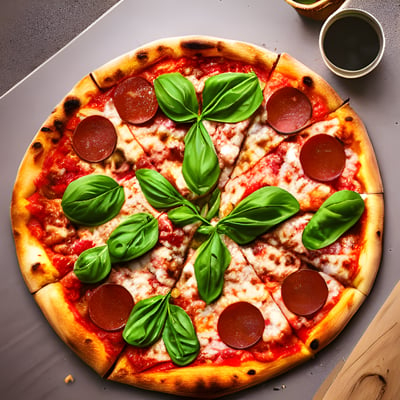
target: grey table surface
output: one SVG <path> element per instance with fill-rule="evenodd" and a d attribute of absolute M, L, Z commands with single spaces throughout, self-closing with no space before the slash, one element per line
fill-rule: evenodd
<path fill-rule="evenodd" d="M 196 0 L 96 1 L 8 0 L 3 2 L 0 20 L 1 53 L 0 122 L 0 161 L 2 190 L 0 194 L 0 255 L 0 397 L 5 400 L 88 399 L 172 399 L 176 397 L 141 390 L 103 380 L 77 358 L 52 330 L 26 288 L 18 268 L 9 219 L 9 207 L 13 185 L 19 164 L 34 135 L 53 108 L 80 78 L 112 58 L 152 40 L 172 36 L 203 34 L 251 42 L 277 52 L 288 52 L 325 78 L 343 98 L 349 98 L 352 106 L 364 121 L 377 154 L 385 189 L 385 227 L 381 268 L 370 296 L 342 333 L 312 360 L 268 382 L 230 396 L 231 399 L 310 399 L 338 362 L 348 356 L 391 291 L 400 278 L 400 232 L 397 225 L 400 220 L 400 192 L 399 188 L 400 152 L 400 80 L 398 70 L 400 62 L 400 0 L 349 2 L 374 13 L 383 25 L 387 40 L 385 55 L 379 67 L 368 76 L 355 80 L 347 80 L 334 76 L 324 65 L 318 50 L 318 35 L 322 23 L 302 18 L 282 0 Z M 63 380 L 69 373 L 75 377 L 75 383 L 67 384 Z"/>

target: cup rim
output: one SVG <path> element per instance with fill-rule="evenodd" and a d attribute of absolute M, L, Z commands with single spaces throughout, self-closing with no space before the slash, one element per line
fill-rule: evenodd
<path fill-rule="evenodd" d="M 364 76 L 374 70 L 380 62 L 383 56 L 385 48 L 385 35 L 381 24 L 372 14 L 364 10 L 353 8 L 347 8 L 335 12 L 325 21 L 321 29 L 319 37 L 319 47 L 323 60 L 328 68 L 337 75 L 344 78 L 358 78 Z M 323 46 L 324 38 L 329 27 L 336 21 L 343 18 L 348 17 L 349 16 L 354 16 L 359 17 L 370 23 L 378 35 L 380 45 L 378 53 L 374 60 L 366 66 L 357 70 L 350 70 L 339 67 L 332 63 L 326 55 Z"/>
<path fill-rule="evenodd" d="M 286 2 L 296 8 L 304 10 L 312 10 L 327 6 L 336 3 L 340 2 L 342 0 L 318 0 L 313 3 L 309 4 L 305 4 L 297 2 L 295 1 L 297 0 L 286 0 Z"/>

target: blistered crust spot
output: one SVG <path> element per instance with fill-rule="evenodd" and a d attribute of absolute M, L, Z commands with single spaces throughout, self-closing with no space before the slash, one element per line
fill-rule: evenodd
<path fill-rule="evenodd" d="M 63 122 L 59 120 L 55 120 L 54 122 L 54 126 L 56 130 L 60 133 L 62 133 L 64 129 L 64 124 Z"/>
<path fill-rule="evenodd" d="M 149 57 L 149 55 L 147 51 L 143 51 L 138 53 L 137 52 L 136 59 L 141 63 L 146 63 L 148 61 Z"/>
<path fill-rule="evenodd" d="M 109 83 L 113 84 L 116 82 L 117 82 L 123 78 L 124 78 L 125 75 L 123 71 L 120 70 L 122 69 L 117 69 L 113 75 L 109 76 L 104 79 L 105 83 L 109 84 Z"/>
<path fill-rule="evenodd" d="M 32 263 L 31 270 L 33 273 L 37 273 L 40 269 L 41 271 L 41 264 L 42 263 L 38 262 L 33 264 Z"/>
<path fill-rule="evenodd" d="M 310 348 L 315 351 L 316 350 L 319 348 L 319 340 L 317 339 L 313 339 L 315 340 L 312 340 L 310 344 Z"/>
<path fill-rule="evenodd" d="M 313 79 L 309 76 L 304 76 L 302 80 L 304 85 L 311 88 L 314 84 Z"/>
<path fill-rule="evenodd" d="M 164 46 L 161 45 L 157 47 L 157 49 L 158 53 L 162 54 L 166 53 L 168 48 Z"/>
<path fill-rule="evenodd" d="M 43 147 L 41 143 L 42 142 L 35 142 L 32 144 L 32 148 L 36 151 L 41 150 Z"/>
<path fill-rule="evenodd" d="M 71 97 L 66 99 L 63 105 L 64 112 L 67 117 L 71 116 L 81 105 L 81 103 L 79 99 L 75 97 Z"/>
<path fill-rule="evenodd" d="M 211 43 L 203 41 L 199 41 L 193 40 L 195 41 L 182 42 L 181 46 L 185 49 L 190 50 L 207 50 L 215 48 L 215 45 Z"/>
<path fill-rule="evenodd" d="M 38 141 L 37 141 L 33 143 L 31 147 L 32 151 L 32 154 L 34 162 L 37 162 L 39 158 L 40 158 L 44 151 L 44 149 L 42 143 Z"/>

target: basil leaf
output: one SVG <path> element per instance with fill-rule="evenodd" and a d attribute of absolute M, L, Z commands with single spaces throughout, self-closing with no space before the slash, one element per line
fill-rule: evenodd
<path fill-rule="evenodd" d="M 195 223 L 200 221 L 203 222 L 209 222 L 204 220 L 198 213 L 193 211 L 193 209 L 185 205 L 168 211 L 168 217 L 176 226 L 182 227 L 186 225 Z"/>
<path fill-rule="evenodd" d="M 282 222 L 297 213 L 300 208 L 298 201 L 288 192 L 278 187 L 268 186 L 260 189 L 249 195 L 236 206 L 229 215 L 222 219 L 217 224 L 217 231 L 225 234 L 239 244 L 246 244 L 253 240 L 258 236 L 264 233 L 272 227 Z"/>
<path fill-rule="evenodd" d="M 84 251 L 80 254 L 74 265 L 73 271 L 80 281 L 87 283 L 96 283 L 102 280 L 107 277 L 111 270 L 111 261 L 107 246 L 105 245 L 91 248 Z"/>
<path fill-rule="evenodd" d="M 194 86 L 190 81 L 179 73 L 170 73 L 161 75 L 154 80 L 154 88 L 159 105 L 163 112 L 172 120 L 178 122 L 190 122 L 196 120 L 198 116 L 199 106 Z"/>
<path fill-rule="evenodd" d="M 203 109 L 201 114 L 201 118 L 220 122 L 234 123 L 242 121 L 250 117 L 256 111 L 263 101 L 263 95 L 256 73 L 225 73 L 213 76 L 206 80 L 203 92 Z"/>
<path fill-rule="evenodd" d="M 134 346 L 145 347 L 152 345 L 161 337 L 167 316 L 168 305 L 170 294 L 166 295 L 158 295 L 150 298 L 144 299 L 135 304 L 128 319 L 127 323 L 123 331 L 123 337 L 126 342 Z"/>
<path fill-rule="evenodd" d="M 207 131 L 202 122 L 196 122 L 189 130 L 185 137 L 185 148 L 182 171 L 186 183 L 191 191 L 199 195 L 203 195 L 210 191 L 217 181 L 219 177 L 220 173 L 218 158 L 215 151 L 213 143 Z"/>
<path fill-rule="evenodd" d="M 101 175 L 88 175 L 77 179 L 69 184 L 64 193 L 61 204 L 65 215 L 73 222 L 81 225 L 90 226 L 100 225 L 114 218 L 119 212 L 125 200 L 124 188 L 118 184 L 115 180 L 107 176 Z"/>
<path fill-rule="evenodd" d="M 305 247 L 310 250 L 314 250 L 322 248 L 334 243 L 337 239 L 357 222 L 363 213 L 365 208 L 364 201 L 358 193 L 348 190 L 344 190 L 335 193 L 327 199 L 313 216 L 303 231 L 302 240 Z"/>
<path fill-rule="evenodd" d="M 216 227 L 209 224 L 207 225 L 202 225 L 197 229 L 196 233 L 199 233 L 205 235 L 210 235 L 216 232 Z"/>
<path fill-rule="evenodd" d="M 229 251 L 217 232 L 214 232 L 206 241 L 201 244 L 197 251 L 198 253 L 194 265 L 196 279 L 200 297 L 208 304 L 218 298 L 222 292 L 224 281 L 224 273 L 231 261 L 231 256 Z"/>
<path fill-rule="evenodd" d="M 142 191 L 150 205 L 157 209 L 165 209 L 182 205 L 186 205 L 195 210 L 195 207 L 176 190 L 168 180 L 157 171 L 149 169 L 141 169 L 136 171 L 136 176 L 139 182 Z"/>
<path fill-rule="evenodd" d="M 157 219 L 150 214 L 146 213 L 136 213 L 125 219 L 110 235 L 107 243 L 111 257 L 113 262 L 118 262 L 129 261 L 142 255 L 154 247 L 158 240 L 159 231 Z"/>
<path fill-rule="evenodd" d="M 218 215 L 220 205 L 221 197 L 221 192 L 219 188 L 216 188 L 213 192 L 210 199 L 208 203 L 209 204 L 209 208 L 205 218 L 209 221 L 213 218 Z"/>
<path fill-rule="evenodd" d="M 189 364 L 195 360 L 200 350 L 200 345 L 194 327 L 190 318 L 186 312 L 181 308 L 175 305 L 170 304 L 169 306 L 168 315 L 162 335 L 162 337 L 168 353 L 175 364 L 179 366 L 184 366 Z"/>

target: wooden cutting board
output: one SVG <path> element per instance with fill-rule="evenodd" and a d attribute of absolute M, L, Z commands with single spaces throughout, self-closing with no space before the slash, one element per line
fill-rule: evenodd
<path fill-rule="evenodd" d="M 383 305 L 346 361 L 339 364 L 318 390 L 313 400 L 391 400 L 400 399 L 400 281 Z"/>

